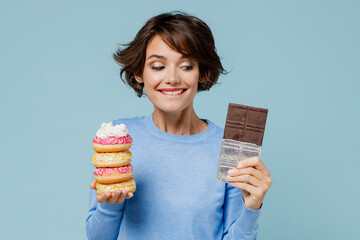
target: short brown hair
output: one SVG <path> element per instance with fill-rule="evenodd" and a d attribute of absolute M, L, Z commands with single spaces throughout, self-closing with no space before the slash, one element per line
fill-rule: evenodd
<path fill-rule="evenodd" d="M 136 93 L 140 98 L 143 94 L 144 84 L 136 81 L 135 76 L 142 76 L 145 63 L 147 45 L 154 36 L 159 35 L 169 46 L 169 47 L 182 54 L 186 57 L 197 62 L 199 65 L 200 78 L 204 78 L 206 80 L 198 83 L 198 91 L 208 90 L 217 82 L 219 75 L 225 73 L 215 47 L 214 38 L 210 29 L 207 24 L 198 18 L 182 12 L 172 12 L 161 14 L 153 17 L 140 29 L 133 41 L 127 44 L 122 44 L 124 49 L 119 48 L 113 55 L 114 59 L 121 66 L 120 79 L 134 89 Z M 125 80 L 123 77 L 125 74 Z"/>

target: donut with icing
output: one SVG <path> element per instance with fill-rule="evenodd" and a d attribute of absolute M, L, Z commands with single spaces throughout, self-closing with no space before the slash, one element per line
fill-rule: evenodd
<path fill-rule="evenodd" d="M 95 167 L 119 167 L 127 165 L 131 162 L 131 158 L 132 154 L 129 150 L 126 150 L 122 152 L 95 152 L 92 158 L 92 161 Z"/>
<path fill-rule="evenodd" d="M 102 123 L 101 128 L 97 131 L 96 135 L 93 140 L 93 147 L 96 152 L 118 152 L 128 150 L 132 145 L 132 139 L 127 130 L 125 124 L 113 125 L 111 121 L 110 123 Z"/>
<path fill-rule="evenodd" d="M 121 182 L 129 180 L 132 176 L 133 172 L 133 168 L 130 164 L 125 166 L 119 167 L 113 167 L 97 168 L 94 170 L 94 174 L 95 180 L 99 183 L 107 184 Z"/>
<path fill-rule="evenodd" d="M 98 196 L 99 195 L 105 192 L 112 192 L 116 190 L 116 189 L 120 189 L 124 190 L 124 189 L 128 192 L 135 192 L 136 190 L 136 185 L 135 180 L 134 178 L 130 178 L 129 180 L 122 182 L 111 184 L 106 184 L 96 183 L 96 188 Z"/>
<path fill-rule="evenodd" d="M 96 153 L 97 152 L 118 152 L 128 150 L 132 145 L 132 138 L 128 135 L 128 136 L 119 138 L 115 137 L 102 138 L 96 137 L 93 140 L 93 147 Z"/>

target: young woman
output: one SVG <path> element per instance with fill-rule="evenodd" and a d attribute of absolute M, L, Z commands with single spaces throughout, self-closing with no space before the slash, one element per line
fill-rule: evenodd
<path fill-rule="evenodd" d="M 229 184 L 216 181 L 216 177 L 223 130 L 207 119 L 200 119 L 194 111 L 193 104 L 197 92 L 210 89 L 217 81 L 218 77 L 224 70 L 215 49 L 213 36 L 208 26 L 198 18 L 177 12 L 161 14 L 150 19 L 140 30 L 134 40 L 115 53 L 114 57 L 121 67 L 121 79 L 135 90 L 138 96 L 142 96 L 144 92 L 155 108 L 151 115 L 135 118 L 114 120 L 113 124 L 125 123 L 133 139 L 131 151 L 133 155 L 132 161 L 137 187 L 135 194 L 118 191 L 97 196 L 95 191 L 91 190 L 89 214 L 86 225 L 88 239 L 247 239 L 256 239 L 257 222 L 264 197 L 271 184 L 270 173 L 259 158 L 251 158 L 243 161 L 241 165 L 229 171 Z M 97 182 L 94 181 L 90 185 L 93 190 Z"/>

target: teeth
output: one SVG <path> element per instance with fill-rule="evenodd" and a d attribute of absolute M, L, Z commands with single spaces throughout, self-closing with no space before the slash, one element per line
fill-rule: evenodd
<path fill-rule="evenodd" d="M 177 91 L 162 91 L 164 94 L 169 95 L 176 95 L 180 94 L 185 90 L 179 90 Z"/>

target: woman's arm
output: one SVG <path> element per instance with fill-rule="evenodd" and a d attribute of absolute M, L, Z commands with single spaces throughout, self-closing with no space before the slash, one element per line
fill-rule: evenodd
<path fill-rule="evenodd" d="M 241 190 L 230 185 L 231 184 L 226 184 L 226 188 L 224 204 L 223 209 L 224 207 L 223 223 L 224 221 L 224 240 L 255 240 L 256 238 L 258 226 L 258 220 L 260 216 L 261 211 L 260 209 L 256 210 L 249 209 L 245 206 Z"/>
<path fill-rule="evenodd" d="M 243 161 L 235 168 L 229 171 L 229 175 L 228 179 L 231 185 L 227 184 L 226 189 L 224 205 L 224 239 L 256 239 L 257 228 L 258 226 L 257 222 L 260 215 L 260 208 L 263 202 L 265 195 L 272 183 L 269 171 L 258 157 L 253 157 Z"/>
<path fill-rule="evenodd" d="M 89 209 L 89 213 L 88 217 L 86 221 L 86 231 L 88 239 L 117 239 L 125 205 L 124 198 L 129 199 L 134 195 L 131 193 L 123 192 L 118 190 L 112 193 L 106 193 L 99 195 L 97 195 L 96 191 L 92 189 L 90 195 Z M 93 189 L 95 188 L 95 182 L 93 181 L 90 186 Z"/>

